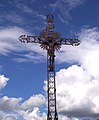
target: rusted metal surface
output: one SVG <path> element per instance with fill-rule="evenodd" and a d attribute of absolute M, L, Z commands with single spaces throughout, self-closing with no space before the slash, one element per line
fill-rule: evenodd
<path fill-rule="evenodd" d="M 46 17 L 46 30 L 41 32 L 39 36 L 33 36 L 25 35 L 21 35 L 19 38 L 20 41 L 24 43 L 39 43 L 41 48 L 47 51 L 47 75 L 48 85 L 47 83 L 48 91 L 47 89 L 48 95 L 48 111 L 47 120 L 58 120 L 58 117 L 56 105 L 56 92 L 55 75 L 55 50 L 57 50 L 58 51 L 61 47 L 61 45 L 68 45 L 77 46 L 81 43 L 80 42 L 77 38 L 62 38 L 59 33 L 54 31 L 54 16 L 52 14 L 48 14 Z"/>

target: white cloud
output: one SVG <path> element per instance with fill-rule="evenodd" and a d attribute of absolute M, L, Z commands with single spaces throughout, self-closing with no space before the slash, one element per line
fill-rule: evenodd
<path fill-rule="evenodd" d="M 22 50 L 21 45 L 19 45 L 18 37 L 23 33 L 25 34 L 26 32 L 23 30 L 17 27 L 12 27 L 14 28 L 8 27 L 10 28 L 5 28 L 0 30 L 0 54 L 3 55 L 7 55 L 7 54 L 12 52 L 13 51 L 17 51 Z"/>
<path fill-rule="evenodd" d="M 67 63 L 73 62 L 77 62 L 84 68 L 89 72 L 90 72 L 91 75 L 95 77 L 99 74 L 98 70 L 99 62 L 98 63 L 99 59 L 99 41 L 98 43 L 99 39 L 99 30 L 96 28 L 89 29 L 91 28 L 87 29 L 82 29 L 81 33 L 79 33 L 79 38 L 81 41 L 81 45 L 77 46 L 78 47 L 68 46 L 63 45 L 61 49 L 57 54 L 57 60 L 60 62 L 69 62 Z"/>
<path fill-rule="evenodd" d="M 38 107 L 33 108 L 35 109 L 24 111 L 19 111 L 19 114 L 24 117 L 22 118 L 25 120 L 46 120 L 46 113 L 40 113 L 40 111 Z"/>
<path fill-rule="evenodd" d="M 42 106 L 46 104 L 46 100 L 44 96 L 42 94 L 38 94 L 36 95 L 31 96 L 28 100 L 27 100 L 22 103 L 22 99 L 23 100 L 20 96 L 20 98 L 16 98 L 12 97 L 4 96 L 0 98 L 0 120 L 17 120 L 15 119 L 20 118 L 26 120 L 45 120 L 46 118 L 46 113 L 40 113 L 39 107 L 44 107 Z M 7 84 L 7 80 L 8 82 L 9 78 L 6 78 L 4 75 L 0 75 L 0 89 L 4 88 Z"/>
<path fill-rule="evenodd" d="M 64 115 L 73 116 L 78 116 L 82 117 L 86 116 L 93 117 L 99 115 L 99 102 L 98 104 L 99 98 L 99 93 L 98 95 L 99 87 L 99 69 L 98 71 L 99 63 L 99 30 L 96 28 L 91 28 L 93 29 L 87 28 L 89 29 L 85 28 L 87 29 L 83 29 L 79 35 L 79 39 L 81 40 L 81 45 L 77 47 L 68 46 L 64 46 L 62 47 L 62 51 L 59 53 L 57 53 L 57 58 L 59 62 L 64 62 L 79 63 L 79 67 L 78 65 L 73 65 L 66 69 L 64 69 L 60 70 L 57 74 L 57 93 L 58 111 Z"/>
<path fill-rule="evenodd" d="M 34 95 L 24 102 L 22 104 L 22 98 L 10 98 L 7 96 L 3 96 L 5 97 L 0 98 L 0 119 L 8 120 L 12 119 L 10 120 L 15 120 L 19 118 L 26 120 L 46 120 L 46 114 L 45 112 L 41 113 L 39 107 L 41 107 L 43 104 L 44 106 L 46 101 L 45 98 L 42 94 L 37 94 L 39 95 Z"/>
<path fill-rule="evenodd" d="M 44 96 L 42 94 L 38 94 L 36 95 L 31 96 L 27 101 L 25 101 L 21 106 L 21 108 L 25 110 L 30 109 L 34 107 L 38 107 L 45 104 L 45 100 L 46 101 Z"/>
<path fill-rule="evenodd" d="M 0 110 L 0 120 L 3 120 L 5 116 L 5 113 L 4 112 Z"/>
<path fill-rule="evenodd" d="M 34 95 L 29 98 L 29 99 L 22 103 L 22 98 L 10 98 L 7 96 L 3 96 L 5 97 L 0 98 L 0 110 L 7 110 L 11 111 L 24 110 L 29 110 L 35 107 L 39 107 L 43 105 L 45 105 L 46 101 L 45 97 L 41 94 L 36 94 L 38 95 Z"/>
<path fill-rule="evenodd" d="M 31 51 L 25 54 L 21 55 L 20 54 L 18 58 L 17 58 L 12 59 L 17 62 L 34 62 L 35 63 L 44 61 L 45 59 L 46 54 L 45 51 L 39 50 L 41 49 L 39 45 L 34 45 L 33 47 L 33 51 L 32 49 L 32 45 L 31 47 Z M 27 51 L 29 51 L 28 49 Z M 30 48 L 29 47 L 29 49 L 30 49 Z M 34 51 L 35 51 L 35 52 L 34 53 Z"/>
<path fill-rule="evenodd" d="M 96 87 L 94 82 L 91 79 L 91 77 L 89 73 L 84 70 L 83 69 L 83 68 L 76 65 L 75 65 L 73 66 L 72 66 L 66 70 L 67 69 L 64 69 L 57 73 L 57 96 L 59 111 L 60 112 L 63 114 L 72 116 L 86 116 L 94 113 L 93 108 L 97 106 L 93 103 L 92 98 L 93 100 L 93 93 L 90 94 L 90 90 L 92 90 L 92 88 Z"/>
<path fill-rule="evenodd" d="M 8 81 L 9 81 L 9 78 L 5 77 L 4 75 L 0 75 L 0 90 L 6 86 Z"/>
<path fill-rule="evenodd" d="M 9 110 L 10 111 L 17 110 L 21 101 L 22 101 L 22 98 L 9 98 L 6 96 L 4 96 L 4 97 L 0 99 L 0 110 Z"/>
<path fill-rule="evenodd" d="M 16 118 L 14 116 L 10 115 L 8 116 L 6 116 L 4 120 L 16 120 Z"/>
<path fill-rule="evenodd" d="M 11 53 L 14 53 L 12 54 L 17 55 L 17 57 L 13 59 L 19 62 L 28 61 L 35 61 L 33 62 L 43 60 L 45 57 L 46 56 L 45 51 L 44 51 L 40 48 L 38 44 L 23 44 L 18 40 L 19 36 L 24 34 L 28 35 L 27 34 L 29 35 L 29 33 L 18 27 L 8 27 L 10 28 L 5 28 L 0 30 L 0 55 L 7 55 Z M 20 54 L 16 54 L 19 52 L 24 52 Z M 25 52 L 24 51 L 29 53 L 27 54 L 28 53 L 23 53 Z"/>
<path fill-rule="evenodd" d="M 17 115 L 16 114 L 8 113 L 4 112 L 0 110 L 0 120 L 17 120 Z"/>
<path fill-rule="evenodd" d="M 80 120 L 74 117 L 68 117 L 63 115 L 59 115 L 58 118 L 60 120 Z"/>

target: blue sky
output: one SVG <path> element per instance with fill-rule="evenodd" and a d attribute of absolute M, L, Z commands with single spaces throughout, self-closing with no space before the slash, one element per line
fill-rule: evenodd
<path fill-rule="evenodd" d="M 4 119 L 7 120 L 46 120 L 46 104 L 47 100 L 46 95 L 46 80 L 47 76 L 46 59 L 46 52 L 41 49 L 38 44 L 24 44 L 19 41 L 18 37 L 23 34 L 34 35 L 39 35 L 41 31 L 44 31 L 46 26 L 46 15 L 50 13 L 54 14 L 55 22 L 55 30 L 61 34 L 61 37 L 72 38 L 78 37 L 81 41 L 81 45 L 77 47 L 69 46 L 63 46 L 59 52 L 56 52 L 56 71 L 57 93 L 57 107 L 59 115 L 59 120 L 70 120 L 70 115 L 72 118 L 72 120 L 81 120 L 88 119 L 93 120 L 99 116 L 99 93 L 98 95 L 99 87 L 99 69 L 99 32 L 99 1 L 97 0 L 49 0 L 4 0 L 0 2 L 0 120 Z"/>

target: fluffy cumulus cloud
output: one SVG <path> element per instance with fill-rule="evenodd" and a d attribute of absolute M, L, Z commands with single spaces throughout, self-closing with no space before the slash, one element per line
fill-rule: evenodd
<path fill-rule="evenodd" d="M 18 112 L 19 115 L 23 117 L 24 120 L 46 120 L 46 113 L 45 112 L 41 113 L 40 110 L 39 106 L 40 108 L 41 106 L 46 104 L 46 100 L 44 96 L 41 94 L 37 94 L 39 95 L 34 95 L 28 99 L 28 100 L 21 104 L 20 109 Z M 43 108 L 44 110 L 44 107 Z"/>
<path fill-rule="evenodd" d="M 14 112 L 13 114 L 11 113 L 6 113 L 0 110 L 0 120 L 17 120 L 17 116 Z"/>
<path fill-rule="evenodd" d="M 85 116 L 89 115 L 93 113 L 93 109 L 95 108 L 95 105 L 92 100 L 93 100 L 93 95 L 90 95 L 90 91 L 94 86 L 93 81 L 92 83 L 90 75 L 80 67 L 78 66 L 73 66 L 69 68 L 67 69 L 68 70 L 64 69 L 57 73 L 58 79 L 57 78 L 58 84 L 57 82 L 58 86 L 57 91 L 58 97 L 59 107 L 58 105 L 59 109 L 59 112 L 63 113 L 61 114 L 65 114 L 72 116 L 81 116 L 85 115 Z"/>
<path fill-rule="evenodd" d="M 10 98 L 6 96 L 4 96 L 4 97 L 0 99 L 0 120 L 1 118 L 4 119 L 5 117 L 5 120 L 15 120 L 19 118 L 26 120 L 46 120 L 46 114 L 44 113 L 41 114 L 40 112 L 40 108 L 38 108 L 45 104 L 45 97 L 43 95 L 39 94 L 37 95 L 36 95 L 32 97 L 31 97 L 26 101 L 23 103 L 22 102 L 22 98 Z M 9 112 L 4 112 L 7 111 Z"/>
<path fill-rule="evenodd" d="M 19 112 L 20 115 L 24 117 L 22 118 L 25 120 L 46 120 L 46 113 L 40 113 L 40 111 L 38 107 L 34 107 L 36 108 L 29 110 L 29 109 L 25 111 L 22 110 L 20 111 Z"/>
<path fill-rule="evenodd" d="M 0 119 L 9 120 L 15 120 L 19 118 L 26 120 L 46 120 L 46 113 L 42 112 L 44 113 L 40 113 L 40 108 L 38 107 L 41 107 L 44 103 L 45 105 L 45 99 L 43 95 L 38 95 L 34 96 L 32 99 L 32 97 L 23 103 L 22 102 L 22 98 L 10 98 L 6 96 L 4 96 L 4 97 L 0 99 Z M 9 112 L 6 112 L 7 111 Z"/>
<path fill-rule="evenodd" d="M 9 78 L 5 77 L 4 75 L 0 75 L 0 90 L 6 86 L 8 81 L 9 81 Z"/>
<path fill-rule="evenodd" d="M 18 109 L 19 105 L 20 101 L 21 103 L 22 98 L 9 98 L 6 96 L 4 96 L 4 97 L 0 99 L 0 110 L 8 110 L 12 111 L 16 109 Z"/>
<path fill-rule="evenodd" d="M 3 120 L 5 116 L 5 113 L 2 111 L 0 111 L 0 119 Z"/>
<path fill-rule="evenodd" d="M 75 64 L 66 69 L 63 69 L 58 72 L 56 77 L 57 79 L 57 96 L 58 110 L 61 114 L 69 116 L 82 117 L 90 116 L 92 117 L 99 116 L 99 102 L 98 104 L 99 98 L 99 93 L 98 95 L 99 87 L 99 69 L 98 71 L 99 63 L 99 30 L 96 28 L 91 28 L 93 29 L 87 28 L 84 29 L 83 28 L 79 34 L 79 38 L 81 41 L 81 45 L 77 47 L 65 46 L 63 46 L 60 52 L 61 53 L 56 53 L 62 57 L 58 58 L 57 56 L 58 61 L 61 62 L 66 62 L 77 63 L 80 65 Z"/>
<path fill-rule="evenodd" d="M 10 114 L 3 111 L 10 111 L 8 110 L 12 111 L 16 109 L 17 109 L 18 104 L 21 100 L 21 98 L 16 99 L 18 98 L 9 98 L 6 96 L 2 97 L 0 99 L 0 120 L 16 120 L 16 118 L 14 114 Z M 3 88 L 7 85 L 7 83 L 9 80 L 10 79 L 4 76 L 5 75 L 0 75 L 0 91 L 1 89 L 0 93 L 1 92 Z"/>
<path fill-rule="evenodd" d="M 25 110 L 33 108 L 34 106 L 37 107 L 41 106 L 41 105 L 45 104 L 46 101 L 45 98 L 42 94 L 37 94 L 39 95 L 35 95 L 31 97 L 21 105 L 22 109 L 26 109 Z"/>
<path fill-rule="evenodd" d="M 30 120 L 46 120 L 46 114 L 44 113 L 41 114 L 40 111 L 40 107 L 41 107 L 46 104 L 46 100 L 44 96 L 42 94 L 38 94 L 36 95 L 31 96 L 28 100 L 27 100 L 23 102 L 21 101 L 24 100 L 20 97 L 21 98 L 16 98 L 12 97 L 4 96 L 0 98 L 0 120 L 15 120 L 21 118 L 19 119 Z M 6 86 L 9 79 L 10 78 L 5 77 L 4 75 L 0 75 L 0 90 Z"/>

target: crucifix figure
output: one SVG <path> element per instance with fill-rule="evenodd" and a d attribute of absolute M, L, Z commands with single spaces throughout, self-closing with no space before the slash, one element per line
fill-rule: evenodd
<path fill-rule="evenodd" d="M 41 48 L 42 48 L 42 49 L 47 51 L 47 85 L 48 101 L 48 109 L 47 120 L 58 120 L 58 115 L 56 105 L 56 91 L 55 70 L 55 51 L 58 51 L 61 47 L 61 45 L 68 45 L 77 46 L 81 43 L 80 42 L 77 38 L 62 38 L 59 33 L 54 31 L 54 16 L 52 14 L 48 14 L 46 17 L 46 30 L 40 33 L 40 34 L 41 35 L 37 36 L 21 35 L 19 38 L 20 41 L 26 43 L 39 43 Z"/>

